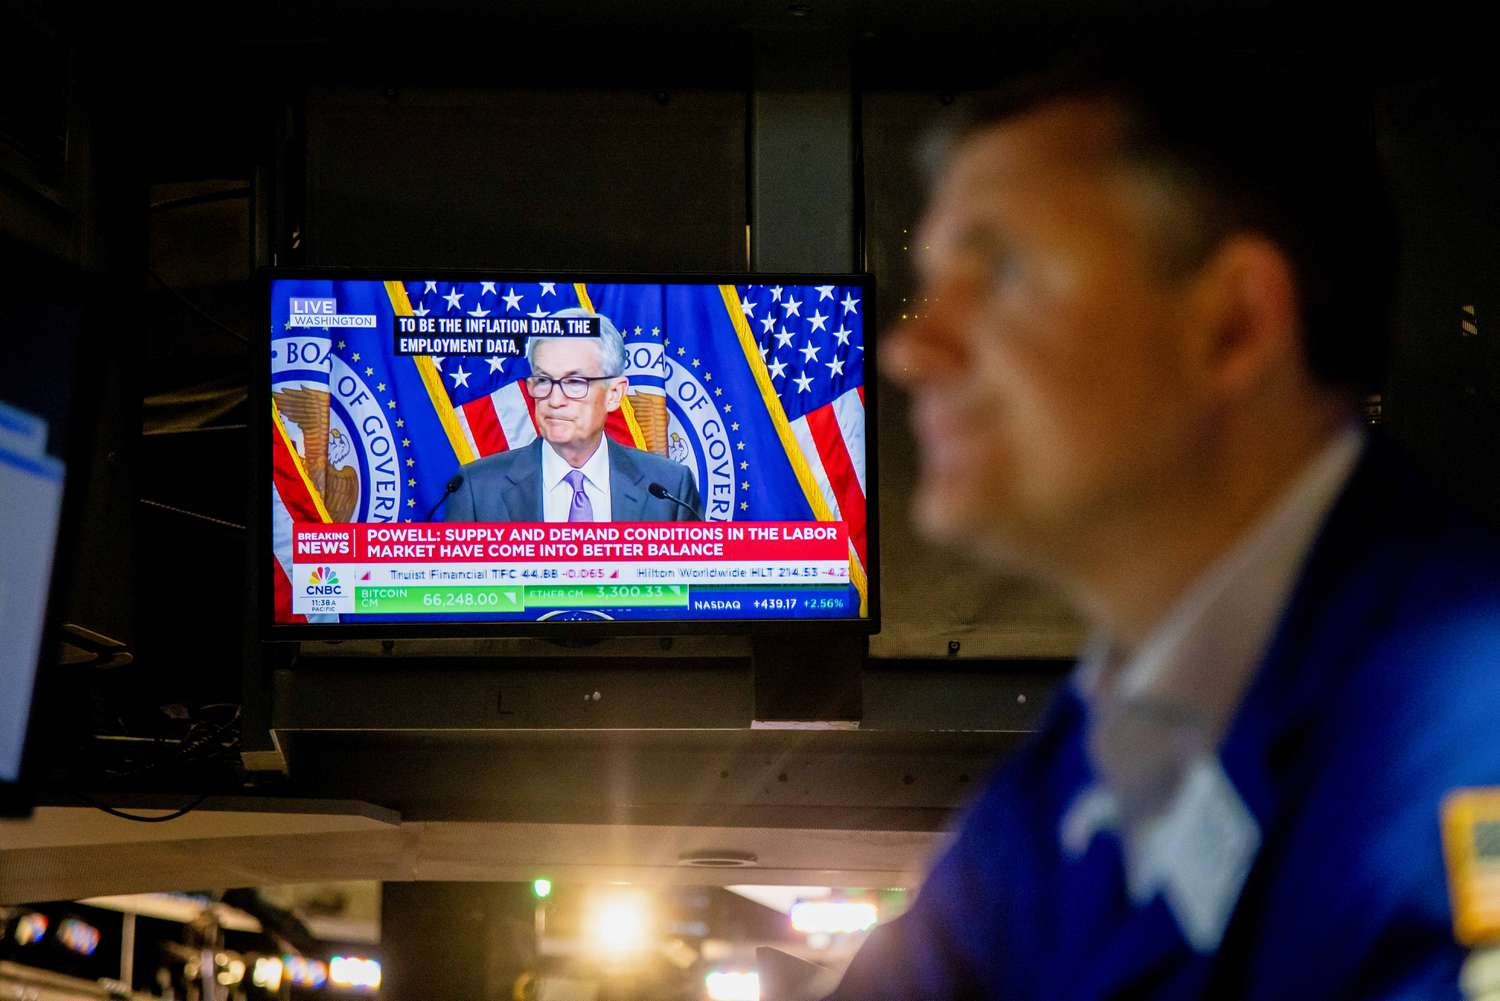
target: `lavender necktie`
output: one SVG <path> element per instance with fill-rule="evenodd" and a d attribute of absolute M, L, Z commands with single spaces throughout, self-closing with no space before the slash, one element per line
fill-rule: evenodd
<path fill-rule="evenodd" d="M 584 489 L 584 475 L 581 470 L 572 469 L 565 475 L 564 480 L 572 487 L 574 492 L 569 509 L 568 522 L 591 522 L 595 520 L 592 505 Z"/>

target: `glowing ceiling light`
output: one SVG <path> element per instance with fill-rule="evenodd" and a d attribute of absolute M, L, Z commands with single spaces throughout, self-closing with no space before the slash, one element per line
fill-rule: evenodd
<path fill-rule="evenodd" d="M 651 924 L 651 906 L 646 894 L 636 891 L 614 891 L 591 898 L 586 906 L 584 923 L 590 945 L 597 951 L 608 957 L 622 957 L 643 950 L 649 943 Z"/>
<path fill-rule="evenodd" d="M 90 955 L 97 949 L 100 939 L 100 931 L 93 926 L 76 918 L 69 918 L 60 923 L 57 934 L 58 940 L 70 950 L 84 955 Z"/>
<path fill-rule="evenodd" d="M 875 926 L 878 916 L 875 904 L 867 901 L 845 901 L 816 900 L 799 902 L 791 908 L 791 926 L 797 931 L 807 934 L 845 934 L 865 931 Z"/>
<path fill-rule="evenodd" d="M 252 983 L 271 992 L 279 991 L 284 969 L 283 962 L 279 957 L 269 956 L 262 956 L 256 958 L 252 972 Z"/>
<path fill-rule="evenodd" d="M 358 957 L 333 956 L 330 961 L 328 977 L 329 981 L 336 986 L 364 990 L 377 990 L 381 983 L 381 964 L 376 960 Z"/>
<path fill-rule="evenodd" d="M 44 937 L 50 922 L 45 915 L 35 912 L 23 915 L 19 920 L 13 933 L 16 942 L 23 946 L 33 944 L 39 941 Z"/>
<path fill-rule="evenodd" d="M 758 973 L 751 971 L 715 971 L 709 973 L 706 978 L 707 995 L 710 1001 L 760 1001 L 760 985 Z"/>
<path fill-rule="evenodd" d="M 289 955 L 282 957 L 285 975 L 295 986 L 319 988 L 327 981 L 328 970 L 326 964 L 319 960 Z"/>
<path fill-rule="evenodd" d="M 220 968 L 216 975 L 217 982 L 222 985 L 229 986 L 239 984 L 243 979 L 246 969 L 246 965 L 241 958 L 233 955 L 221 954 L 216 959 L 216 963 Z"/>

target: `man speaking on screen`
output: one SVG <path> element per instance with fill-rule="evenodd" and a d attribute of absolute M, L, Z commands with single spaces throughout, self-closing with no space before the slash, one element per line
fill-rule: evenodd
<path fill-rule="evenodd" d="M 626 354 L 622 336 L 609 319 L 582 309 L 567 309 L 551 314 L 559 318 L 599 316 L 599 337 L 530 337 L 525 350 L 531 373 L 523 384 L 533 400 L 538 438 L 522 448 L 491 455 L 462 467 L 461 482 L 443 507 L 446 522 L 603 522 L 701 520 L 701 502 L 689 469 L 675 461 L 612 441 L 603 434 L 607 415 L 620 407 L 627 391 Z"/>

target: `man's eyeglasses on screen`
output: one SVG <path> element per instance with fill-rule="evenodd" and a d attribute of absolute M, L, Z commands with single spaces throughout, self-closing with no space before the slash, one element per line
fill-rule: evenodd
<path fill-rule="evenodd" d="M 556 379 L 543 375 L 532 375 L 525 380 L 528 393 L 535 399 L 544 399 L 550 396 L 554 385 L 559 386 L 565 397 L 576 400 L 586 398 L 592 382 L 609 380 L 617 377 L 611 376 L 585 377 L 581 376 L 572 376 Z"/>

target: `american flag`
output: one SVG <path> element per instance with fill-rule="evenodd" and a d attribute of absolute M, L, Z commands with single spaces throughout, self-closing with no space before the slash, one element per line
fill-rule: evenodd
<path fill-rule="evenodd" d="M 756 285 L 738 286 L 740 305 L 800 450 L 834 519 L 846 521 L 856 558 L 862 568 L 867 566 L 864 382 L 863 294 L 859 286 Z"/>

